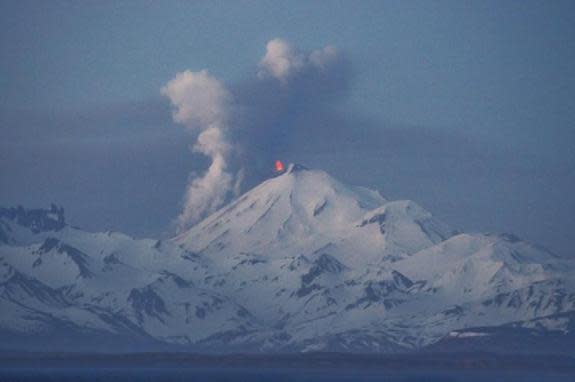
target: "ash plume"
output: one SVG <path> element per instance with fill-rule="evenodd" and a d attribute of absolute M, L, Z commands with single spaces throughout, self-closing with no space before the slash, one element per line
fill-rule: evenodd
<path fill-rule="evenodd" d="M 265 54 L 258 62 L 256 74 L 230 86 L 226 86 L 206 70 L 195 72 L 189 70 L 179 73 L 162 88 L 161 93 L 169 99 L 173 107 L 173 120 L 183 126 L 196 138 L 191 150 L 205 155 L 212 160 L 208 170 L 199 176 L 192 174 L 184 196 L 183 210 L 177 219 L 178 232 L 190 227 L 242 192 L 244 187 L 253 184 L 265 176 L 279 152 L 285 152 L 293 144 L 293 139 L 309 130 L 312 126 L 297 123 L 297 118 L 307 115 L 323 115 L 331 104 L 347 92 L 350 75 L 349 65 L 342 54 L 331 45 L 309 52 L 299 50 L 284 40 L 275 38 L 267 42 Z"/>

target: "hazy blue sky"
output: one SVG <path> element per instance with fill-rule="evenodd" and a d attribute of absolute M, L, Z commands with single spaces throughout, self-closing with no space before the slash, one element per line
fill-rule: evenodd
<path fill-rule="evenodd" d="M 179 213 L 182 196 L 191 170 L 203 171 L 208 161 L 188 151 L 192 140 L 182 128 L 172 122 L 168 100 L 160 95 L 160 89 L 181 70 L 206 70 L 234 89 L 256 79 L 257 63 L 265 53 L 266 42 L 279 36 L 305 52 L 331 44 L 342 51 L 350 67 L 345 88 L 333 100 L 307 89 L 300 90 L 312 106 L 289 103 L 289 117 L 277 122 L 284 133 L 268 144 L 282 158 L 325 169 L 341 180 L 378 189 L 389 199 L 410 198 L 461 230 L 513 233 L 565 255 L 575 255 L 575 105 L 575 1 L 289 1 L 285 2 L 231 1 L 0 1 L 0 205 L 47 206 L 51 201 L 64 205 L 73 224 L 96 230 L 116 229 L 137 235 L 157 236 L 169 232 L 171 220 Z"/>

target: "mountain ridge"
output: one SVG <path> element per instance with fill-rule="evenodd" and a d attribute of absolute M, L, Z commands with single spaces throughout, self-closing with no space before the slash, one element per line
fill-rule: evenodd
<path fill-rule="evenodd" d="M 283 173 L 268 179 L 186 231 L 169 240 L 135 239 L 120 233 L 90 233 L 66 224 L 62 207 L 53 206 L 48 210 L 0 209 L 0 329 L 7 349 L 22 343 L 25 349 L 39 349 L 47 337 L 56 346 L 87 349 L 118 343 L 114 338 L 122 338 L 123 349 L 184 349 L 210 352 L 247 351 L 251 352 L 290 351 L 396 352 L 458 348 L 462 342 L 505 352 L 505 338 L 533 343 L 547 334 L 572 344 L 575 312 L 575 269 L 573 262 L 510 235 L 460 233 L 412 201 L 388 201 L 376 191 L 343 184 L 322 171 L 291 164 Z"/>

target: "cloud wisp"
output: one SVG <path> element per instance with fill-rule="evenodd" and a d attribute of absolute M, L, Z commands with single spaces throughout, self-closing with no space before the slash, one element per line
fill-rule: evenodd
<path fill-rule="evenodd" d="M 339 59 L 339 53 L 335 47 L 329 45 L 321 49 L 312 51 L 308 54 L 299 51 L 286 41 L 278 38 L 269 41 L 266 45 L 266 53 L 259 63 L 259 68 L 258 75 L 260 78 L 273 77 L 285 84 L 291 78 L 303 72 L 308 72 L 312 70 L 322 71 L 327 69 Z"/>

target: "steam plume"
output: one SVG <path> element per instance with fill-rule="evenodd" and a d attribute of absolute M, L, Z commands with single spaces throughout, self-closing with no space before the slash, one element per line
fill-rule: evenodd
<path fill-rule="evenodd" d="M 228 171 L 228 163 L 233 151 L 232 145 L 228 141 L 229 112 L 231 99 L 230 94 L 223 84 L 204 70 L 197 72 L 186 71 L 179 73 L 161 89 L 161 93 L 169 98 L 174 108 L 173 115 L 174 121 L 182 124 L 193 134 L 197 134 L 197 140 L 192 149 L 211 158 L 211 163 L 206 173 L 199 177 L 190 180 L 184 198 L 184 208 L 178 219 L 178 231 L 184 230 L 221 206 L 227 199 L 234 186 L 234 175 Z"/>

